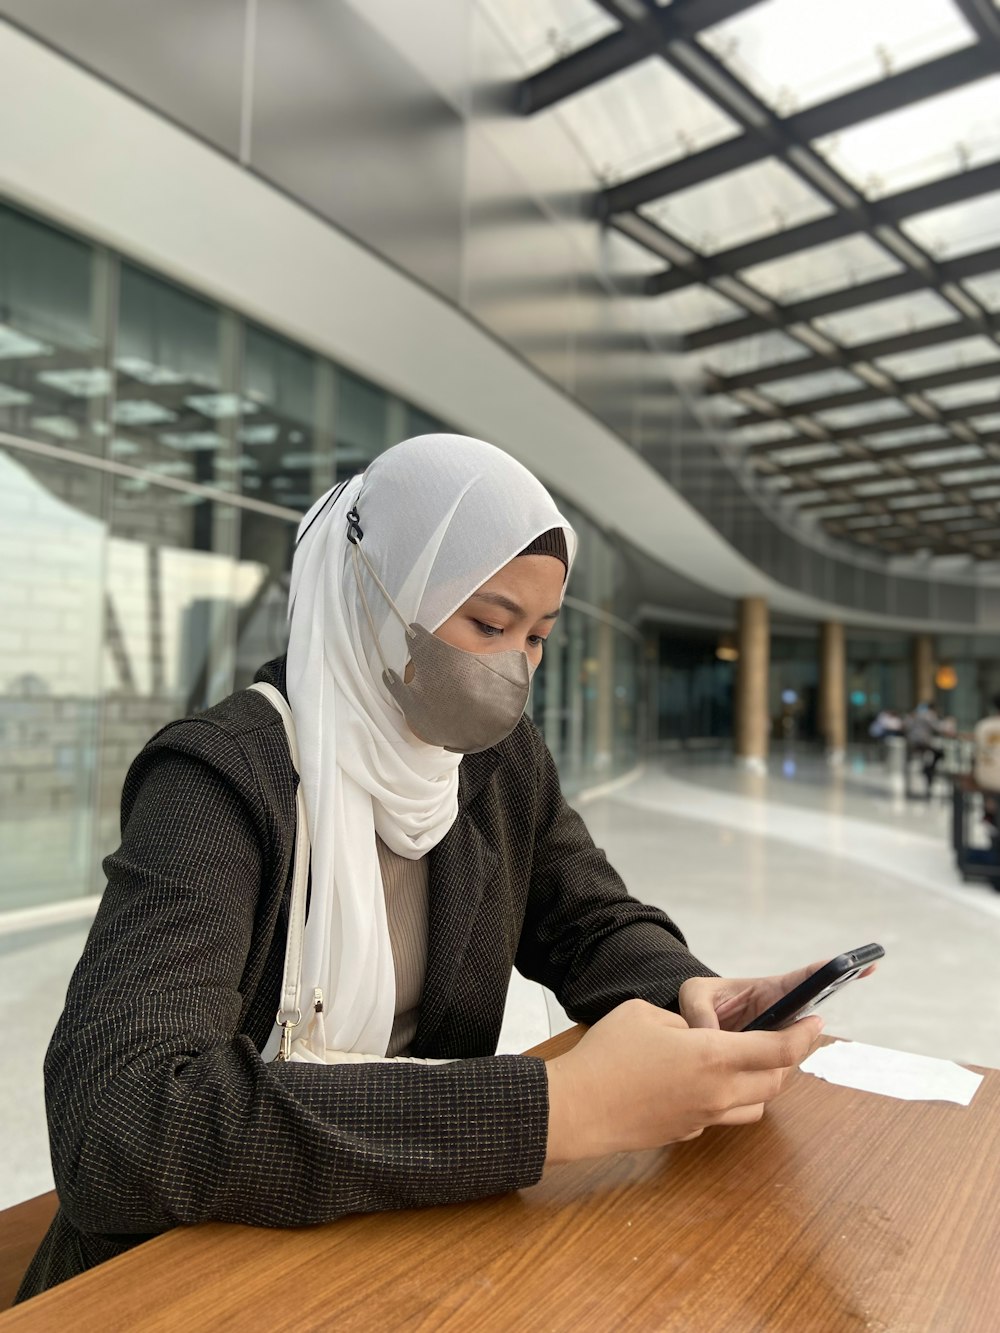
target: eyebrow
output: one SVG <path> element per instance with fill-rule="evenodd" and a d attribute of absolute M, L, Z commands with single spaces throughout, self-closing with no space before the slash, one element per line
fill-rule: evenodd
<path fill-rule="evenodd" d="M 518 603 L 500 593 L 490 592 L 476 592 L 470 600 L 476 600 L 489 603 L 505 609 L 512 614 L 521 618 L 525 618 L 527 612 Z M 539 618 L 545 620 L 555 620 L 559 614 L 559 607 L 547 613 Z"/>

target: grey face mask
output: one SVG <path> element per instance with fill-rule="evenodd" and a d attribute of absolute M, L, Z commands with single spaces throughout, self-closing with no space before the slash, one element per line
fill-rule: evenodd
<path fill-rule="evenodd" d="M 475 753 L 496 745 L 514 730 L 526 707 L 533 670 L 525 653 L 519 650 L 480 654 L 464 651 L 444 642 L 418 623 L 408 624 L 385 588 L 357 540 L 352 536 L 353 562 L 363 605 L 383 668 L 383 680 L 414 734 L 425 742 L 458 753 Z M 405 630 L 413 673 L 408 683 L 387 665 L 362 583 L 359 556 Z"/>

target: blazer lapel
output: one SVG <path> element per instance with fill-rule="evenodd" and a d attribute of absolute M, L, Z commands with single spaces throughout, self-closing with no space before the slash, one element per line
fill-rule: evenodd
<path fill-rule="evenodd" d="M 485 889 L 499 867 L 500 853 L 481 829 L 475 818 L 475 801 L 499 760 L 488 751 L 464 758 L 459 770 L 458 816 L 448 834 L 429 854 L 429 927 L 427 968 L 419 1020 L 413 1043 L 413 1049 L 422 1051 L 446 1014 Z"/>

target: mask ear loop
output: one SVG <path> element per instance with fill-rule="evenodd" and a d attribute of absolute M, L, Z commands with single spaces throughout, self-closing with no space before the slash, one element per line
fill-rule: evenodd
<path fill-rule="evenodd" d="M 400 622 L 408 639 L 416 639 L 416 634 L 408 624 L 385 587 L 366 554 L 361 550 L 360 539 L 362 535 L 355 518 L 354 522 L 349 522 L 348 539 L 352 547 L 352 557 L 355 576 L 363 607 L 383 670 L 384 678 L 388 681 L 396 680 L 396 676 L 389 666 L 383 652 L 378 634 L 363 583 L 359 562 L 362 558 L 367 569 L 395 615 Z M 356 509 L 350 512 L 356 516 Z"/>

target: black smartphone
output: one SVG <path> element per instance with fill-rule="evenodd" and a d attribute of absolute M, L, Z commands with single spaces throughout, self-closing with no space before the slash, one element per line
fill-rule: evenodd
<path fill-rule="evenodd" d="M 772 1031 L 785 1028 L 811 1011 L 828 997 L 860 974 L 869 965 L 884 956 L 884 948 L 875 942 L 840 955 L 830 961 L 753 1020 L 742 1031 Z"/>

